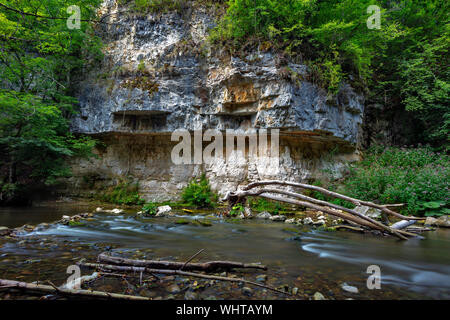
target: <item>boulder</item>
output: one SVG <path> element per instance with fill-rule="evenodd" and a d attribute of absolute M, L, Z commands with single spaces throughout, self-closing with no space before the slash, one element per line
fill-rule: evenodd
<path fill-rule="evenodd" d="M 285 220 L 285 223 L 290 224 L 295 224 L 296 222 L 295 218 L 291 218 L 293 219 L 289 219 Z"/>
<path fill-rule="evenodd" d="M 445 227 L 449 228 L 450 226 L 450 217 L 449 215 L 445 215 L 438 218 L 428 217 L 426 218 L 425 225 L 436 226 L 441 227 Z"/>
<path fill-rule="evenodd" d="M 156 215 L 154 216 L 158 217 L 162 217 L 172 215 L 172 208 L 168 205 L 164 205 L 166 206 L 161 206 L 157 208 Z"/>
<path fill-rule="evenodd" d="M 273 215 L 275 216 L 271 216 L 269 219 L 273 221 L 285 221 L 286 219 L 287 218 L 283 215 Z"/>
<path fill-rule="evenodd" d="M 269 219 L 271 218 L 271 214 L 269 212 L 265 211 L 263 212 L 262 212 L 257 215 L 256 216 L 257 219 Z"/>

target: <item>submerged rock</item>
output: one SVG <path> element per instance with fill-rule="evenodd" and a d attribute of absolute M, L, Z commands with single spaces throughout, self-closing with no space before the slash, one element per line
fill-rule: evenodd
<path fill-rule="evenodd" d="M 359 291 L 357 287 L 351 286 L 346 283 L 343 283 L 341 286 L 341 288 L 345 291 L 346 291 L 350 293 L 359 293 Z"/>
<path fill-rule="evenodd" d="M 313 296 L 313 300 L 327 300 L 320 292 L 316 292 Z"/>
<path fill-rule="evenodd" d="M 261 282 L 265 282 L 267 279 L 267 275 L 263 274 L 260 274 L 262 275 L 258 275 L 256 278 L 256 281 Z"/>
<path fill-rule="evenodd" d="M 186 291 L 185 296 L 184 294 L 184 299 L 187 300 L 196 300 L 198 299 L 198 295 L 194 292 L 190 291 Z"/>
<path fill-rule="evenodd" d="M 249 296 L 251 296 L 253 294 L 253 290 L 251 288 L 247 287 L 243 287 L 242 290 L 243 294 Z"/>

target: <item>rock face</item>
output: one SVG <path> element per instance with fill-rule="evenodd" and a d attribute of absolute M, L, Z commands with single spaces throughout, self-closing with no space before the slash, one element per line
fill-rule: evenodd
<path fill-rule="evenodd" d="M 98 32 L 106 46 L 103 64 L 83 81 L 79 88 L 80 115 L 72 120 L 72 131 L 91 134 L 105 141 L 106 148 L 98 151 L 100 159 L 73 164 L 75 175 L 71 182 L 72 186 L 80 189 L 81 177 L 95 173 L 101 181 L 113 181 L 124 175 L 132 176 L 141 182 L 142 191 L 151 199 L 170 199 L 195 175 L 205 171 L 215 190 L 223 194 L 228 188 L 234 188 L 245 180 L 275 178 L 301 181 L 317 177 L 324 169 L 337 178 L 341 175 L 345 163 L 359 158 L 355 150 L 360 138 L 364 100 L 349 85 L 343 84 L 337 96 L 330 98 L 326 91 L 310 81 L 308 68 L 304 65 L 291 62 L 272 52 L 255 51 L 240 57 L 231 56 L 209 46 L 207 40 L 208 30 L 214 26 L 215 15 L 198 3 L 184 13 L 171 12 L 162 14 L 134 15 L 125 13 L 113 14 L 124 9 L 116 6 L 116 1 L 107 0 L 102 4 L 101 14 L 111 14 L 106 19 L 110 24 L 104 24 Z M 279 169 L 274 175 L 269 169 L 250 162 L 239 165 L 235 163 L 176 165 L 171 161 L 171 151 L 177 143 L 171 141 L 170 134 L 177 129 L 198 130 L 216 129 L 222 132 L 229 130 L 244 133 L 252 129 L 280 129 L 279 154 Z M 331 160 L 327 154 L 332 150 L 338 151 Z"/>

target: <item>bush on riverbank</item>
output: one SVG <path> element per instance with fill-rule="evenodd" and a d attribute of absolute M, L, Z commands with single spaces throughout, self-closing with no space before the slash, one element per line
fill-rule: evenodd
<path fill-rule="evenodd" d="M 446 154 L 434 152 L 428 147 L 412 148 L 402 148 L 375 146 L 366 151 L 364 160 L 350 168 L 350 174 L 341 186 L 339 191 L 356 198 L 364 200 L 374 200 L 378 202 L 387 204 L 398 203 L 406 203 L 403 214 L 422 215 L 427 216 L 449 214 L 449 192 L 450 170 L 450 159 Z"/>
<path fill-rule="evenodd" d="M 121 182 L 115 186 L 110 188 L 104 193 L 101 196 L 101 200 L 107 202 L 120 205 L 141 205 L 146 202 L 140 196 L 138 191 L 139 189 L 139 184 L 131 182 Z"/>
<path fill-rule="evenodd" d="M 212 208 L 216 207 L 217 203 L 218 196 L 212 191 L 208 181 L 204 173 L 199 179 L 195 179 L 190 182 L 187 187 L 183 190 L 182 197 L 183 202 L 191 206 L 194 206 L 198 208 Z"/>

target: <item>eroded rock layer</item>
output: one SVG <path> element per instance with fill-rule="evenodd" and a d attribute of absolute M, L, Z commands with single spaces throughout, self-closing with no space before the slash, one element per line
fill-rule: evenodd
<path fill-rule="evenodd" d="M 140 181 L 142 192 L 150 199 L 172 199 L 192 177 L 204 171 L 215 189 L 221 193 L 242 183 L 261 178 L 280 178 L 298 181 L 316 178 L 326 169 L 333 176 L 339 176 L 346 161 L 357 158 L 355 151 L 360 138 L 364 99 L 348 85 L 343 85 L 338 94 L 331 98 L 325 90 L 309 81 L 308 69 L 305 65 L 293 63 L 271 52 L 254 51 L 243 57 L 233 57 L 207 45 L 208 30 L 214 26 L 216 17 L 210 9 L 196 3 L 187 11 L 143 15 L 131 14 L 111 0 L 106 0 L 99 13 L 108 16 L 98 31 L 106 45 L 103 64 L 83 80 L 79 92 L 81 114 L 72 121 L 72 129 L 76 132 L 92 134 L 104 141 L 106 147 L 99 151 L 99 159 L 75 164 L 72 185 L 80 187 L 87 176 L 97 174 L 101 183 L 111 183 L 127 175 Z M 244 132 L 250 129 L 280 129 L 280 169 L 275 175 L 267 176 L 267 171 L 250 162 L 242 166 L 232 163 L 217 165 L 174 165 L 170 155 L 175 142 L 170 142 L 170 134 L 177 129 L 197 130 L 216 129 L 222 131 L 232 129 Z"/>

